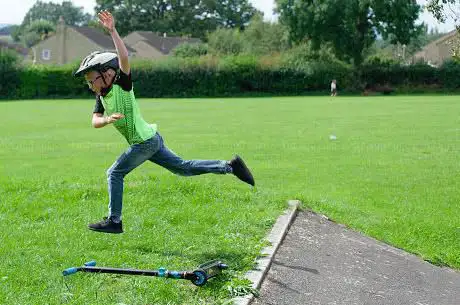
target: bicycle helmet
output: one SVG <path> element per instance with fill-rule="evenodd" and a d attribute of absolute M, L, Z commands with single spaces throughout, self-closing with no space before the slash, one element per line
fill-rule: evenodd
<path fill-rule="evenodd" d="M 80 76 L 92 70 L 98 71 L 101 73 L 106 71 L 110 68 L 114 69 L 117 72 L 119 68 L 119 64 L 117 54 L 110 52 L 105 52 L 97 51 L 92 53 L 85 57 L 81 63 L 79 68 L 74 74 L 75 78 L 76 77 Z"/>

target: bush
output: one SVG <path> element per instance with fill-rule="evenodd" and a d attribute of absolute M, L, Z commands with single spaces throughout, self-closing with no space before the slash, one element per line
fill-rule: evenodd
<path fill-rule="evenodd" d="M 206 55 L 208 52 L 208 48 L 206 44 L 198 43 L 184 43 L 177 46 L 177 47 L 172 50 L 174 56 L 186 58 L 187 57 L 198 57 Z"/>
<path fill-rule="evenodd" d="M 452 90 L 458 90 L 460 83 L 455 76 L 460 73 L 460 64 L 453 62 L 447 63 L 438 69 L 422 64 L 410 66 L 387 63 L 367 63 L 358 71 L 326 53 L 303 53 L 305 46 L 300 46 L 288 54 L 260 57 L 246 55 L 219 57 L 208 55 L 197 57 L 168 57 L 157 61 L 133 60 L 131 64 L 136 97 L 187 97 L 210 96 L 230 96 L 248 94 L 296 95 L 320 92 L 326 95 L 329 91 L 331 80 L 336 79 L 340 92 L 360 93 L 367 88 L 371 92 L 422 92 L 426 90 L 433 92 Z M 10 54 L 2 53 L 0 64 L 2 80 L 0 90 L 2 99 L 15 99 L 91 97 L 91 93 L 82 78 L 73 78 L 73 72 L 78 68 L 78 63 L 58 67 L 40 66 L 19 66 L 15 57 Z"/>
<path fill-rule="evenodd" d="M 458 77 L 460 74 L 460 63 L 455 60 L 451 60 L 453 61 L 448 61 L 443 64 L 437 71 L 437 76 L 441 84 L 450 90 L 456 89 L 460 88 L 460 81 Z"/>
<path fill-rule="evenodd" d="M 244 49 L 244 45 L 243 38 L 239 30 L 235 29 L 217 29 L 208 36 L 208 44 L 210 53 L 216 55 L 237 55 L 241 53 Z"/>
<path fill-rule="evenodd" d="M 366 87 L 389 86 L 395 87 L 402 86 L 406 87 L 413 85 L 427 85 L 427 86 L 435 84 L 439 82 L 435 68 L 425 64 L 417 64 L 408 66 L 397 63 L 383 62 L 378 63 L 374 62 L 373 64 L 369 63 L 366 64 L 361 67 L 361 78 Z"/>
<path fill-rule="evenodd" d="M 16 52 L 4 48 L 0 48 L 0 98 L 13 98 L 16 96 L 16 92 L 20 86 L 20 73 L 19 58 Z"/>
<path fill-rule="evenodd" d="M 285 70 L 293 70 L 305 75 L 303 81 L 305 82 L 303 86 L 306 90 L 313 91 L 319 91 L 328 90 L 333 79 L 337 80 L 338 88 L 352 88 L 355 86 L 353 76 L 353 70 L 352 66 L 345 63 L 336 58 L 332 51 L 328 48 L 324 47 L 319 50 L 313 50 L 308 42 L 296 46 L 281 55 L 280 65 L 280 69 Z"/>

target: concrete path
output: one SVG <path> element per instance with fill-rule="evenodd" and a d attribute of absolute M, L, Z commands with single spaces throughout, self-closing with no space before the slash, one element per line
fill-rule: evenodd
<path fill-rule="evenodd" d="M 360 234 L 328 220 L 320 215 L 307 211 L 299 212 L 283 242 L 275 255 L 270 269 L 262 285 L 260 297 L 255 299 L 252 304 L 276 305 L 325 304 L 345 305 L 368 304 L 460 305 L 460 273 L 451 269 L 434 266 L 415 256 Z"/>

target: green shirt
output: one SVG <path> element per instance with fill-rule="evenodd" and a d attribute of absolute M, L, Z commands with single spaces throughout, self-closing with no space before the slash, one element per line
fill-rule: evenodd
<path fill-rule="evenodd" d="M 135 97 L 130 77 L 122 72 L 121 74 L 110 90 L 105 96 L 99 96 L 100 101 L 102 102 L 103 108 L 108 115 L 115 113 L 120 113 L 124 115 L 124 118 L 118 120 L 113 123 L 115 127 L 125 138 L 130 145 L 141 143 L 149 139 L 155 135 L 157 130 L 156 124 L 148 124 L 142 117 L 137 103 Z M 126 78 L 129 79 L 130 86 L 126 86 Z M 120 82 L 124 80 L 124 84 Z"/>

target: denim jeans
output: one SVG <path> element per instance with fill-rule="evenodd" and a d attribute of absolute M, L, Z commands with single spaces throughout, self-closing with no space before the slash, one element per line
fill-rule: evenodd
<path fill-rule="evenodd" d="M 184 176 L 190 176 L 204 174 L 208 173 L 223 174 L 231 173 L 233 171 L 227 161 L 221 160 L 184 160 L 166 147 L 160 134 L 157 132 L 153 137 L 139 144 L 135 144 L 129 147 L 114 163 L 107 171 L 109 198 L 109 216 L 117 217 L 121 217 L 122 209 L 123 181 L 125 176 L 134 169 L 143 163 L 148 160 L 163 167 L 176 174 Z"/>

